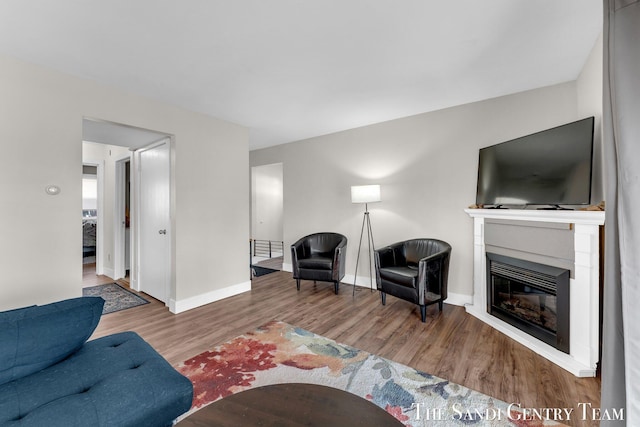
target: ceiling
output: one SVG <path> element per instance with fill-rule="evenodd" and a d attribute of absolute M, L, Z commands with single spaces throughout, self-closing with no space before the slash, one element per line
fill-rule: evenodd
<path fill-rule="evenodd" d="M 85 141 L 127 147 L 133 149 L 137 149 L 142 148 L 166 138 L 170 137 L 170 135 L 136 127 L 130 126 L 99 120 L 89 119 L 85 118 L 83 121 L 83 140 Z"/>
<path fill-rule="evenodd" d="M 1 0 L 0 5 L 0 53 L 249 127 L 251 149 L 256 149 L 568 81 L 577 78 L 602 29 L 602 0 L 179 0 Z"/>

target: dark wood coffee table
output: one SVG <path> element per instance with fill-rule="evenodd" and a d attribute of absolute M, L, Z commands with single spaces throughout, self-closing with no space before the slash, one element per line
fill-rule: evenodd
<path fill-rule="evenodd" d="M 404 425 L 384 410 L 367 400 L 350 393 L 330 387 L 311 384 L 287 383 L 260 387 L 237 393 L 214 402 L 194 413 L 177 424 L 181 427 L 216 426 L 227 427 L 250 426 L 316 426 L 320 427 L 335 426 L 397 427 Z"/>

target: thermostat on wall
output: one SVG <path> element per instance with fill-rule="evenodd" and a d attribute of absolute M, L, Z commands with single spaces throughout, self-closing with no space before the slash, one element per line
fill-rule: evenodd
<path fill-rule="evenodd" d="M 45 192 L 50 195 L 58 195 L 61 191 L 60 187 L 59 187 L 56 185 L 49 185 L 45 188 Z"/>

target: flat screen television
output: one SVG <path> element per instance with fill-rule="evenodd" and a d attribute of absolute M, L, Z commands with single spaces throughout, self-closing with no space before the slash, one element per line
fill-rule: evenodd
<path fill-rule="evenodd" d="M 590 204 L 592 165 L 594 117 L 581 120 L 484 148 L 479 150 L 479 159 L 476 204 L 488 207 L 541 205 L 559 208 L 560 206 L 585 205 Z"/>

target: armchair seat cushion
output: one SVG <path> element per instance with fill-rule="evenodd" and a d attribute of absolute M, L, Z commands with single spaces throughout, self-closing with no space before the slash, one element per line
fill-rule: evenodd
<path fill-rule="evenodd" d="M 390 281 L 396 284 L 402 285 L 413 288 L 417 287 L 418 270 L 416 267 L 408 266 L 397 266 L 391 267 L 379 268 L 379 273 L 382 280 Z"/>
<path fill-rule="evenodd" d="M 298 262 L 298 267 L 304 269 L 327 270 L 331 270 L 333 267 L 333 262 L 332 258 L 314 254 L 308 258 L 300 259 Z"/>

